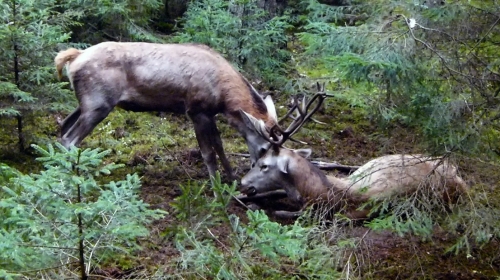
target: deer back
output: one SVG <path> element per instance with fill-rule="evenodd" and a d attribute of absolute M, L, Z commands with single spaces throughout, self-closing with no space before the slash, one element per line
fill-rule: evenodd
<path fill-rule="evenodd" d="M 268 112 L 267 107 L 262 98 L 224 58 L 216 52 L 204 45 L 188 44 L 165 44 L 105 42 L 93 46 L 83 51 L 69 63 L 68 74 L 74 85 L 78 100 L 94 97 L 98 100 L 103 100 L 96 95 L 106 94 L 104 98 L 111 101 L 112 105 L 135 111 L 166 111 L 180 113 L 189 112 L 193 114 L 200 112 L 214 115 L 221 112 L 226 113 L 237 112 L 240 108 L 265 122 L 271 126 L 276 122 Z"/>

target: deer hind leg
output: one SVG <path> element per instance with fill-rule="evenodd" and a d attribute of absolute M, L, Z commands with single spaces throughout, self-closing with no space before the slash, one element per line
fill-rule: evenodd
<path fill-rule="evenodd" d="M 112 111 L 113 107 L 106 104 L 99 105 L 101 106 L 96 107 L 91 110 L 81 110 L 81 111 L 77 119 L 74 122 L 75 115 L 71 115 L 67 117 L 68 122 L 63 123 L 63 127 L 61 135 L 61 143 L 67 148 L 73 146 L 77 146 L 86 136 L 90 134 L 95 127 Z M 72 120 L 74 123 L 70 126 Z M 82 106 L 81 108 L 87 108 Z"/>
<path fill-rule="evenodd" d="M 62 136 L 67 133 L 68 129 L 73 126 L 80 116 L 81 114 L 81 108 L 78 106 L 75 110 L 62 121 L 60 125 L 61 129 L 60 135 Z"/>

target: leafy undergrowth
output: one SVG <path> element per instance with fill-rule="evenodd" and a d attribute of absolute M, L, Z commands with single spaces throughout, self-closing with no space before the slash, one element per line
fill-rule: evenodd
<path fill-rule="evenodd" d="M 463 228 L 467 223 L 456 225 L 452 232 L 437 224 L 433 225 L 431 238 L 383 230 L 372 230 L 360 223 L 323 223 L 311 225 L 308 221 L 268 220 L 261 212 L 249 212 L 235 201 L 220 201 L 230 189 L 219 189 L 220 195 L 215 198 L 199 151 L 190 121 L 184 116 L 147 113 L 134 113 L 116 110 L 84 140 L 83 147 L 112 149 L 105 163 L 125 164 L 125 168 L 116 171 L 105 180 L 121 180 L 126 174 L 139 173 L 142 182 L 141 198 L 154 209 L 164 210 L 170 214 L 150 224 L 150 237 L 140 240 L 142 247 L 137 260 L 124 257 L 116 258 L 92 273 L 103 277 L 128 279 L 143 278 L 215 279 L 284 279 L 320 278 L 389 279 L 495 279 L 500 273 L 500 256 L 498 239 L 492 235 L 485 246 L 472 238 L 457 251 L 450 250 L 462 236 L 469 234 L 472 229 Z M 418 140 L 419 136 L 403 127 L 393 127 L 384 131 L 376 130 L 362 110 L 333 97 L 327 101 L 323 110 L 314 116 L 327 125 L 310 123 L 295 137 L 309 143 L 313 150 L 313 158 L 351 165 L 359 165 L 374 157 L 390 153 L 414 153 L 423 152 Z M 475 207 L 467 208 L 471 212 L 488 209 L 500 209 L 500 194 L 495 187 L 500 181 L 499 169 L 488 163 L 457 157 L 463 177 L 473 188 L 469 199 Z M 218 126 L 221 131 L 226 151 L 238 177 L 242 177 L 249 168 L 248 158 L 240 155 L 248 152 L 246 146 L 235 130 L 228 126 L 223 117 L 219 117 Z M 41 170 L 32 156 L 20 156 L 16 151 L 16 138 L 1 139 L 3 145 L 1 160 L 26 173 Z M 29 124 L 25 130 L 31 133 L 30 141 L 35 142 L 39 139 L 56 139 L 55 116 L 39 116 L 36 122 L 44 128 L 39 130 L 35 124 Z M 267 236 L 272 238 L 261 244 L 252 229 L 259 230 L 259 225 L 275 232 Z M 14 123 L 6 122 L 2 130 L 12 129 L 8 136 L 15 136 Z M 288 207 L 287 201 L 269 202 L 269 207 Z M 281 116 L 287 108 L 278 106 L 278 112 Z M 286 104 L 283 96 L 276 101 L 280 104 Z M 280 239 L 282 234 L 291 239 Z M 289 147 L 301 147 L 292 143 Z M 293 251 L 279 250 L 285 247 Z"/>

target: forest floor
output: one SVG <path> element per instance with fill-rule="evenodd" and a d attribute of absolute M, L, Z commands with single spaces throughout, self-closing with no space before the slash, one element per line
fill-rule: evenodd
<path fill-rule="evenodd" d="M 349 225 L 343 235 L 358 241 L 351 260 L 358 267 L 353 278 L 370 279 L 500 279 L 500 242 L 494 241 L 481 248 L 473 247 L 471 255 L 446 253 L 446 249 L 453 245 L 457 237 L 445 232 L 436 227 L 431 240 L 423 240 L 417 236 L 406 235 L 401 236 L 389 231 L 374 231 L 360 224 Z M 142 198 L 156 208 L 163 209 L 172 214 L 173 210 L 170 204 L 180 193 L 178 185 L 185 183 L 186 179 L 177 181 L 170 181 L 167 185 L 163 183 L 158 185 L 145 183 L 142 189 Z M 144 256 L 153 264 L 166 264 L 180 256 L 172 241 L 164 238 L 159 238 L 150 241 L 157 246 L 152 250 L 143 251 Z M 170 215 L 164 219 L 156 222 L 152 230 L 159 233 L 168 231 L 168 227 L 176 222 L 175 217 Z M 245 208 L 233 201 L 228 209 L 228 213 L 237 215 L 242 221 L 246 220 Z M 207 175 L 200 156 L 196 167 L 188 167 L 191 174 L 199 171 L 198 178 L 202 178 Z M 227 225 L 211 229 L 215 236 L 228 236 L 231 228 Z M 267 209 L 283 207 L 287 207 L 286 198 L 276 202 L 270 202 Z M 165 179 L 163 175 L 152 172 L 144 175 L 144 177 L 157 178 L 159 182 Z M 272 217 L 270 218 L 286 225 L 294 222 L 290 220 L 282 220 Z M 356 164 L 360 162 L 354 161 L 343 161 L 344 164 Z M 345 141 L 356 147 L 359 141 Z M 239 159 L 237 161 L 244 165 L 249 164 Z M 240 172 L 238 176 L 243 176 L 245 172 Z"/>
<path fill-rule="evenodd" d="M 154 208 L 162 209 L 170 213 L 174 212 L 171 202 L 182 193 L 179 186 L 190 180 L 199 181 L 207 180 L 208 174 L 196 144 L 191 124 L 185 117 L 180 116 L 141 114 L 141 117 L 120 110 L 115 116 L 108 117 L 83 144 L 88 147 L 112 148 L 116 158 L 111 160 L 126 163 L 123 174 L 138 172 L 142 181 L 141 197 Z M 493 241 L 481 248 L 473 246 L 469 255 L 464 253 L 454 254 L 445 251 L 457 239 L 437 227 L 431 240 L 424 240 L 416 236 L 400 236 L 388 231 L 374 231 L 360 224 L 353 224 L 346 228 L 346 233 L 358 241 L 356 248 L 352 252 L 351 263 L 358 267 L 353 278 L 370 279 L 500 279 L 500 245 L 498 241 Z M 404 128 L 394 128 L 389 132 L 377 132 L 368 119 L 347 107 L 327 106 L 325 111 L 317 114 L 319 120 L 327 122 L 327 125 L 311 124 L 304 127 L 297 138 L 310 143 L 313 152 L 312 159 L 351 165 L 360 165 L 374 157 L 391 153 L 417 153 L 423 151 L 418 146 L 418 136 L 407 132 Z M 133 268 L 113 267 L 103 268 L 98 274 L 113 278 L 129 278 L 131 271 L 167 268 L 175 269 L 174 261 L 179 255 L 171 236 L 165 234 L 177 221 L 175 215 L 167 215 L 164 219 L 156 221 L 150 228 L 151 234 L 140 254 L 142 266 Z M 238 154 L 246 152 L 243 142 L 234 130 L 226 125 L 224 121 L 219 121 L 225 147 L 238 178 L 242 177 L 249 168 L 249 160 Z M 246 209 L 234 201 L 229 207 L 228 212 L 237 215 L 244 223 L 246 220 Z M 10 155 L 4 154 L 0 159 L 26 172 L 32 170 L 25 160 L 22 167 L 19 162 L 6 160 Z M 167 142 L 153 145 L 133 139 L 139 135 Z M 229 226 L 222 226 L 212 229 L 215 236 L 227 236 L 230 230 Z M 460 166 L 464 171 L 466 181 L 474 180 L 473 168 Z M 47 134 L 55 139 L 53 126 Z M 145 125 L 145 132 L 133 131 Z M 281 223 L 291 223 L 292 221 L 276 220 Z M 168 121 L 168 127 L 159 127 Z M 142 119 L 148 119 L 148 123 L 142 123 Z M 122 146 L 114 145 L 120 142 Z M 207 196 L 213 195 L 207 191 Z M 122 143 L 128 143 L 126 147 Z"/>
<path fill-rule="evenodd" d="M 436 229 L 431 240 L 423 240 L 417 236 L 406 235 L 401 236 L 389 231 L 375 231 L 359 224 L 354 224 L 345 229 L 344 236 L 357 240 L 357 245 L 350 260 L 357 266 L 356 273 L 351 277 L 355 279 L 486 279 L 500 279 L 500 242 L 494 241 L 481 248 L 474 247 L 471 254 L 467 255 L 462 252 L 457 255 L 445 252 L 457 238 L 437 228 Z M 156 221 L 151 230 L 153 239 L 148 242 L 155 244 L 154 249 L 147 249 L 141 253 L 145 261 L 152 266 L 163 265 L 172 269 L 171 273 L 175 273 L 175 263 L 170 262 L 179 257 L 179 253 L 174 245 L 173 240 L 161 237 L 161 233 L 167 232 L 169 227 L 177 222 L 174 216 L 169 215 L 162 220 Z M 178 196 L 180 191 L 174 182 L 168 185 L 152 185 L 144 184 L 142 188 L 142 196 L 145 201 L 151 204 L 153 208 L 158 208 L 173 213 L 170 203 Z M 237 215 L 244 223 L 246 220 L 246 209 L 234 201 L 229 207 L 228 212 Z M 221 237 L 228 236 L 231 230 L 228 224 L 212 228 L 212 233 L 216 236 Z M 287 205 L 286 201 L 271 202 L 268 209 Z M 292 224 L 293 220 L 282 220 L 271 217 L 271 219 L 284 224 Z M 119 276 L 122 272 L 126 278 L 127 271 L 120 271 L 113 276 Z M 180 180 L 178 184 L 185 183 Z M 152 173 L 146 176 L 154 176 Z"/>

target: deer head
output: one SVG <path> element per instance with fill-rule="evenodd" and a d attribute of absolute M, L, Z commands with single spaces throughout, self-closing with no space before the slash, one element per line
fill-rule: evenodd
<path fill-rule="evenodd" d="M 281 176 L 288 173 L 289 164 L 292 157 L 307 157 L 311 153 L 310 149 L 292 150 L 281 147 L 289 138 L 290 140 L 321 106 L 326 96 L 323 88 L 317 83 L 318 93 L 313 96 L 308 102 L 303 102 L 299 105 L 298 99 L 294 99 L 294 104 L 279 123 L 296 111 L 296 116 L 287 128 L 283 129 L 277 124 L 272 127 L 268 131 L 263 121 L 255 118 L 243 111 L 241 112 L 244 120 L 249 127 L 253 127 L 254 131 L 259 134 L 268 141 L 268 149 L 263 148 L 260 152 L 258 160 L 252 164 L 251 170 L 246 174 L 242 180 L 242 187 L 241 191 L 249 195 L 273 190 L 286 187 L 287 181 L 287 176 Z"/>

